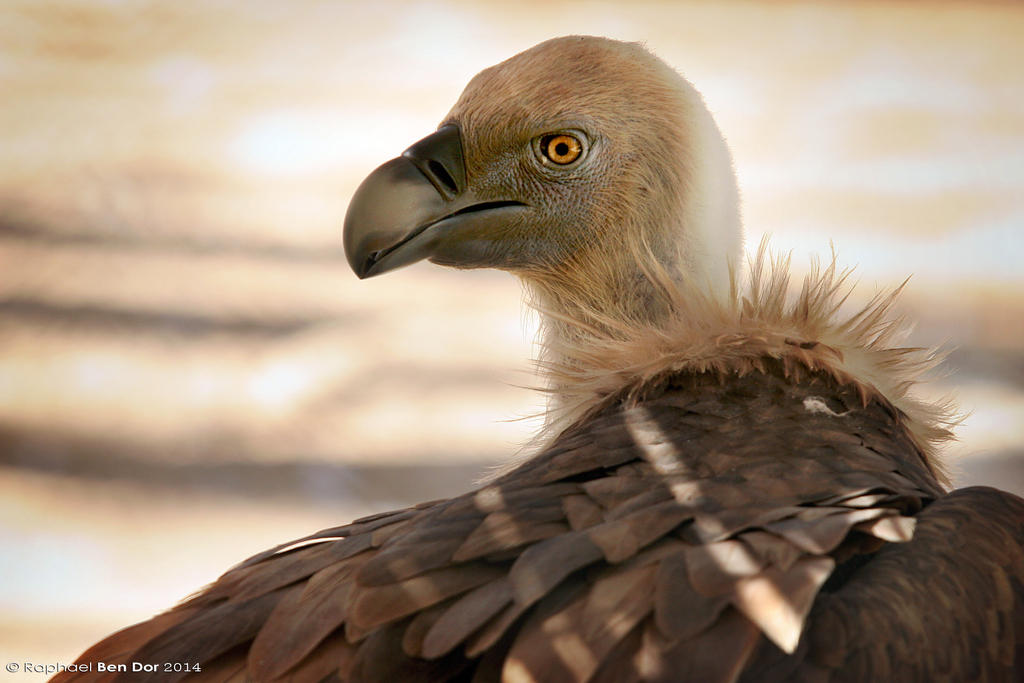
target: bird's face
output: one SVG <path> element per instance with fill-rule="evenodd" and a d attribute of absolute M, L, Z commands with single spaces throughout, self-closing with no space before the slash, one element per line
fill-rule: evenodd
<path fill-rule="evenodd" d="M 672 225 L 687 170 L 679 160 L 686 152 L 684 81 L 665 65 L 638 46 L 597 38 L 569 37 L 548 41 L 474 77 L 439 129 L 372 173 L 355 192 L 345 220 L 345 250 L 351 266 L 361 279 L 424 259 L 453 267 L 496 267 L 524 275 L 554 271 L 597 250 L 609 257 L 622 250 L 624 240 L 647 225 Z M 658 235 L 633 235 L 657 243 Z"/>

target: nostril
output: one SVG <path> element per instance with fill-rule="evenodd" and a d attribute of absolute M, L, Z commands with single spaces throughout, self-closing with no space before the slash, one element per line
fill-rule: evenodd
<path fill-rule="evenodd" d="M 437 161 L 432 159 L 427 162 L 427 167 L 430 173 L 435 179 L 435 184 L 439 186 L 438 189 L 452 196 L 458 195 L 458 188 L 455 181 L 444 165 Z"/>
<path fill-rule="evenodd" d="M 434 133 L 419 141 L 404 151 L 402 157 L 412 163 L 434 187 L 445 201 L 450 201 L 461 195 L 465 191 L 467 182 L 459 128 L 454 124 L 447 124 Z"/>

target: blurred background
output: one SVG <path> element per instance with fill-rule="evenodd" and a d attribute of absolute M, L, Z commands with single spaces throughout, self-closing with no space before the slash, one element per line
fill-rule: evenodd
<path fill-rule="evenodd" d="M 530 372 L 534 319 L 521 308 L 518 284 L 502 272 L 451 272 L 425 263 L 366 283 L 355 280 L 341 254 L 340 227 L 350 194 L 368 172 L 435 128 L 473 73 L 549 37 L 585 32 L 644 42 L 701 89 L 731 145 L 743 192 L 749 246 L 770 232 L 775 249 L 792 250 L 797 271 L 834 243 L 844 264 L 857 266 L 858 302 L 913 275 L 900 309 L 919 322 L 910 342 L 953 346 L 948 373 L 920 388 L 927 397 L 956 394 L 969 417 L 948 452 L 960 484 L 986 483 L 1024 494 L 1024 45 L 1024 8 L 1015 3 L 529 2 L 507 7 L 476 2 L 155 2 L 6 0 L 0 7 L 0 573 L 0 659 L 68 663 L 97 638 L 171 605 L 242 559 L 271 545 L 381 509 L 459 493 L 490 466 L 512 455 L 536 428 L 542 401 Z"/>

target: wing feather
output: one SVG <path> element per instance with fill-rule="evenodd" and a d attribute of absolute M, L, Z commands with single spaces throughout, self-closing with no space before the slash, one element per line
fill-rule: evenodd
<path fill-rule="evenodd" d="M 762 371 L 724 382 L 713 376 L 666 382 L 634 404 L 618 403 L 577 423 L 535 458 L 472 493 L 330 528 L 250 558 L 180 607 L 110 637 L 85 653 L 83 661 L 201 661 L 206 679 L 384 681 L 406 680 L 613 681 L 827 680 L 834 676 L 879 680 L 941 678 L 943 670 L 993 681 L 1012 680 L 1024 649 L 1024 500 L 976 488 L 943 496 L 891 408 L 825 379 L 802 389 L 766 360 Z M 844 417 L 805 413 L 802 398 L 828 390 Z M 905 643 L 944 642 L 923 665 Z"/>

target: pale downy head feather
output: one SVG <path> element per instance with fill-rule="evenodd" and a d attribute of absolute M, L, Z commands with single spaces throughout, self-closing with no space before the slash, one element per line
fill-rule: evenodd
<path fill-rule="evenodd" d="M 782 361 L 789 372 L 818 371 L 856 387 L 864 401 L 874 397 L 894 405 L 934 471 L 942 478 L 935 454 L 954 420 L 949 406 L 930 406 L 911 397 L 910 389 L 921 373 L 939 362 L 935 352 L 898 347 L 903 326 L 889 315 L 896 292 L 876 297 L 860 311 L 844 318 L 840 313 L 848 271 L 838 272 L 835 257 L 826 268 L 814 268 L 797 296 L 790 298 L 788 261 L 770 258 L 763 243 L 743 285 L 736 274 L 742 249 L 739 195 L 729 150 L 701 95 L 688 81 L 641 45 L 588 36 L 568 36 L 544 42 L 474 76 L 444 122 L 460 130 L 467 182 L 481 202 L 518 203 L 521 220 L 504 223 L 486 242 L 494 251 L 483 261 L 450 259 L 439 262 L 460 267 L 500 266 L 521 277 L 532 306 L 541 313 L 541 362 L 552 398 L 543 440 L 614 399 L 633 400 L 665 374 L 682 371 L 733 374 L 760 370 L 768 357 Z M 538 158 L 533 144 L 558 131 L 569 131 L 590 147 L 577 164 L 555 169 Z"/>
<path fill-rule="evenodd" d="M 796 296 L 790 294 L 790 259 L 771 256 L 765 239 L 750 262 L 744 284 L 734 271 L 728 297 L 710 296 L 705 288 L 662 270 L 655 259 L 640 259 L 647 265 L 645 274 L 668 314 L 647 321 L 612 319 L 592 310 L 584 323 L 544 310 L 542 316 L 557 316 L 560 324 L 573 328 L 573 334 L 547 335 L 540 365 L 549 382 L 550 401 L 546 427 L 540 439 L 546 441 L 576 421 L 614 401 L 635 402 L 659 383 L 659 379 L 678 372 L 712 372 L 727 376 L 763 370 L 765 359 L 781 360 L 789 373 L 825 372 L 841 384 L 854 386 L 865 403 L 873 399 L 886 401 L 899 411 L 902 421 L 940 483 L 950 483 L 938 456 L 938 448 L 953 437 L 951 429 L 960 419 L 951 400 L 929 403 L 914 397 L 911 390 L 924 374 L 939 365 L 946 354 L 935 349 L 899 346 L 909 331 L 904 319 L 891 311 L 902 286 L 878 294 L 854 314 L 842 315 L 840 310 L 853 288 L 847 284 L 851 271 L 838 269 L 835 252 L 826 268 L 815 262 Z"/>

